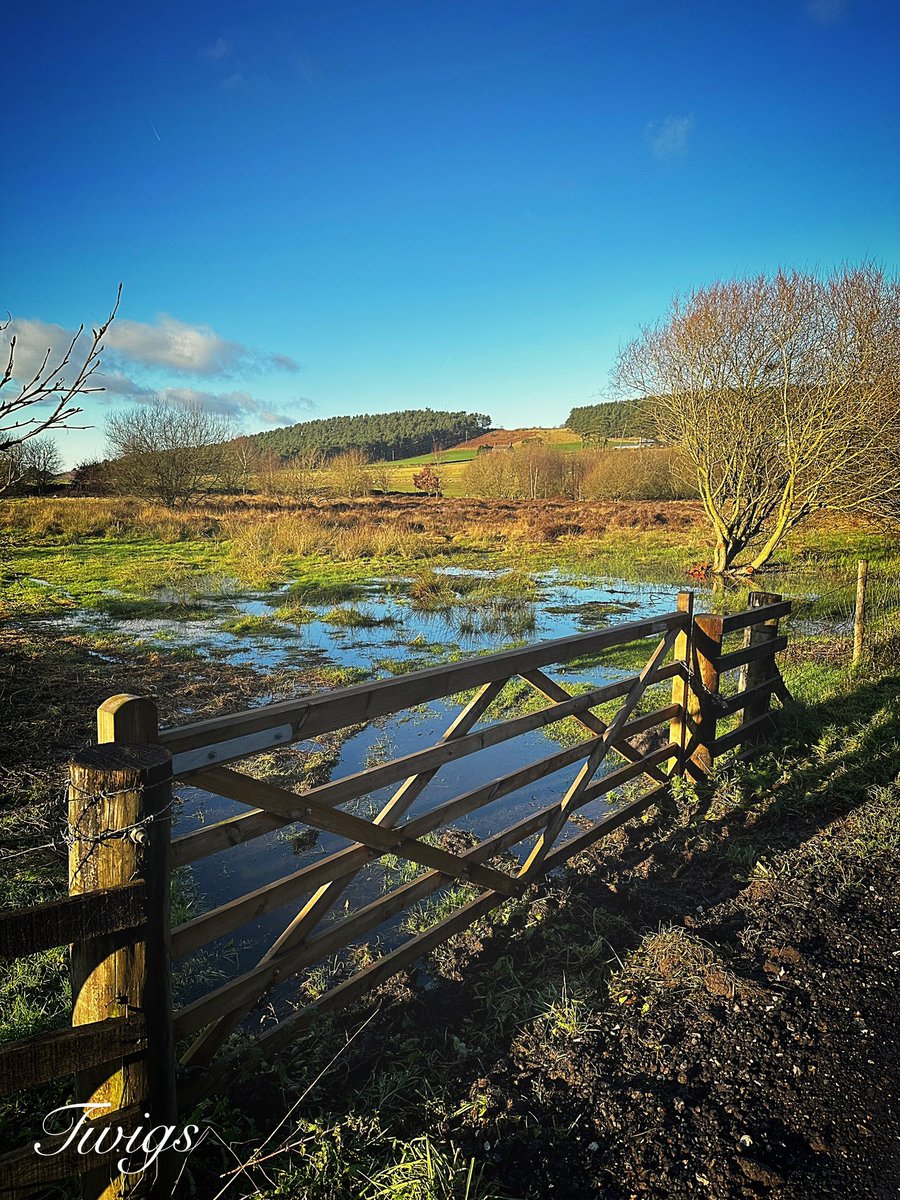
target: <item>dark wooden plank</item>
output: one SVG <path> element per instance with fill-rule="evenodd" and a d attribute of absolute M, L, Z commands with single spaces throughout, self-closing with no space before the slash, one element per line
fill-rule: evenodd
<path fill-rule="evenodd" d="M 177 868 L 281 828 L 290 823 L 282 818 L 259 809 L 252 809 L 174 838 L 172 844 L 173 866 Z"/>
<path fill-rule="evenodd" d="M 762 605 L 758 608 L 746 610 L 740 613 L 727 615 L 723 618 L 723 631 L 724 635 L 771 620 L 780 618 L 790 614 L 792 606 L 792 601 L 784 601 L 774 604 Z"/>
<path fill-rule="evenodd" d="M 457 876 L 462 869 L 458 857 L 437 847 L 419 841 L 402 827 L 396 832 L 337 808 L 324 805 L 312 800 L 309 792 L 299 796 L 275 785 L 222 768 L 214 768 L 205 775 L 216 793 L 240 800 L 246 796 L 251 803 L 263 805 L 268 809 L 289 817 L 302 805 L 297 815 L 313 827 L 337 834 L 377 852 L 378 856 L 389 852 L 443 871 L 450 876 Z M 473 881 L 511 895 L 516 892 L 516 883 L 490 867 L 471 867 L 471 877 Z"/>
<path fill-rule="evenodd" d="M 137 930 L 145 921 L 145 886 L 141 880 L 59 899 L 25 909 L 0 911 L 0 959 L 11 959 L 59 946 L 83 941 L 125 930 Z"/>
<path fill-rule="evenodd" d="M 773 715 L 767 712 L 749 721 L 742 724 L 735 729 L 717 738 L 712 747 L 713 755 L 717 757 L 742 744 L 752 733 L 773 728 Z"/>
<path fill-rule="evenodd" d="M 649 792 L 617 809 L 599 820 L 590 828 L 576 835 L 552 850 L 545 858 L 543 866 L 544 874 L 561 865 L 596 842 L 667 797 L 670 793 L 670 783 L 655 787 Z"/>
<path fill-rule="evenodd" d="M 143 1050 L 146 1046 L 144 1017 L 140 1013 L 52 1031 L 0 1045 L 0 1095 L 12 1094 L 73 1073 L 77 1070 L 88 1069 Z"/>
<path fill-rule="evenodd" d="M 720 674 L 746 664 L 757 661 L 766 657 L 773 657 L 777 653 L 783 651 L 787 645 L 787 636 L 781 636 L 763 644 L 718 655 L 714 660 L 714 665 Z M 759 608 L 758 612 L 765 611 Z"/>
<path fill-rule="evenodd" d="M 722 698 L 719 712 L 722 717 L 734 714 L 744 709 L 747 704 L 764 698 L 767 694 L 771 694 L 776 688 L 778 681 L 778 676 L 774 676 L 750 690 L 739 692 L 727 697 Z"/>
<path fill-rule="evenodd" d="M 219 755 L 215 745 L 274 727 L 291 725 L 291 739 L 308 738 L 388 714 L 534 668 L 571 661 L 583 655 L 684 626 L 685 613 L 675 612 L 658 617 L 625 623 L 600 630 L 430 668 L 402 676 L 320 694 L 305 700 L 289 700 L 160 732 L 160 741 L 175 754 L 209 747 L 208 761 L 217 765 L 246 755 L 247 749 L 227 748 Z"/>

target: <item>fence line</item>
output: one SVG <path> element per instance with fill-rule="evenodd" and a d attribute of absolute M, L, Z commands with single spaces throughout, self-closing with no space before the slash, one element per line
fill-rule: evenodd
<path fill-rule="evenodd" d="M 744 757 L 756 751 L 772 725 L 771 696 L 786 697 L 775 657 L 788 644 L 777 628 L 792 606 L 776 594 L 754 593 L 747 611 L 727 616 L 693 613 L 693 593 L 682 592 L 672 613 L 162 731 L 153 702 L 146 697 L 114 696 L 98 710 L 98 745 L 77 755 L 70 770 L 70 898 L 0 915 L 0 956 L 16 957 L 52 946 L 72 944 L 73 1027 L 0 1046 L 0 1092 L 15 1092 L 74 1071 L 78 1101 L 107 1101 L 124 1129 L 146 1111 L 154 1124 L 167 1124 L 247 1062 L 247 1051 L 220 1053 L 230 1035 L 272 986 L 327 958 L 454 881 L 463 881 L 476 893 L 471 901 L 349 976 L 257 1037 L 249 1054 L 263 1059 L 287 1044 L 320 1015 L 364 998 L 391 976 L 623 824 L 668 798 L 675 776 L 704 782 L 718 757 L 744 746 Z M 229 768 L 240 758 L 474 689 L 474 693 L 435 745 L 297 793 Z M 346 839 L 346 845 L 324 858 L 171 928 L 170 870 L 298 821 Z M 300 908 L 256 965 L 173 1012 L 171 962 L 295 899 Z M 422 815 L 406 820 L 410 807 L 442 767 L 565 719 L 577 721 L 585 738 L 443 801 Z M 560 798 L 460 852 L 452 852 L 426 835 L 576 763 L 579 770 Z M 637 675 L 574 696 L 543 669 L 644 638 L 659 638 Z M 248 811 L 173 839 L 169 829 L 173 777 L 241 802 Z M 425 872 L 336 920 L 325 920 L 358 872 L 387 853 L 416 864 Z M 14 1196 L 53 1178 L 86 1170 L 86 1158 L 36 1158 L 27 1148 L 0 1158 L 0 1176 Z M 549 702 L 539 710 L 478 727 L 508 682 L 518 676 Z M 566 838 L 568 822 L 587 804 L 643 779 L 653 785 Z M 121 1178 L 95 1169 L 85 1176 L 84 1195 L 92 1200 L 123 1195 Z M 377 815 L 367 820 L 340 807 L 389 785 L 399 785 Z M 671 680 L 671 702 L 639 714 L 647 689 Z M 171 1161 L 149 1186 L 152 1197 L 169 1196 Z M 516 869 L 500 856 L 531 838 Z M 616 716 L 606 722 L 593 709 L 621 699 Z M 722 691 L 723 676 L 740 671 L 738 691 Z M 611 754 L 621 761 L 603 776 L 597 770 Z M 634 738 L 655 731 L 657 745 L 638 745 Z M 186 1039 L 189 1046 L 176 1064 L 175 1044 Z M 738 723 L 720 734 L 718 723 L 735 719 Z M 742 645 L 722 648 L 736 634 Z"/>

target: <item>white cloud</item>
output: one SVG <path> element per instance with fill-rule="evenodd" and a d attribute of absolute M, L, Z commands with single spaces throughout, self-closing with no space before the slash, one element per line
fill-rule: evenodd
<path fill-rule="evenodd" d="M 267 353 L 224 339 L 207 326 L 190 325 L 164 315 L 152 324 L 118 318 L 108 331 L 101 360 L 88 385 L 102 390 L 89 398 L 104 407 L 120 402 L 152 404 L 158 396 L 174 404 L 198 403 L 241 424 L 252 426 L 292 424 L 315 408 L 313 401 L 302 397 L 290 402 L 289 411 L 281 411 L 245 390 L 217 391 L 170 385 L 172 374 L 222 378 L 298 370 L 298 364 L 288 355 Z M 14 318 L 0 338 L 0 357 L 5 368 L 8 338 L 15 335 L 14 380 L 24 384 L 40 370 L 60 367 L 75 332 L 39 319 Z M 90 333 L 83 332 L 77 340 L 69 363 L 54 378 L 72 379 L 90 348 Z M 47 366 L 42 367 L 49 348 Z"/>
<path fill-rule="evenodd" d="M 245 76 L 239 71 L 233 73 L 220 82 L 222 90 L 230 91 L 241 87 L 245 82 Z"/>
<path fill-rule="evenodd" d="M 221 62 L 228 58 L 232 54 L 233 46 L 229 40 L 220 36 L 216 41 L 201 51 L 202 56 L 212 62 Z"/>
<path fill-rule="evenodd" d="M 109 378 L 126 374 L 130 368 L 159 369 L 194 375 L 228 377 L 275 371 L 297 372 L 299 364 L 286 354 L 272 354 L 223 338 L 208 326 L 187 324 L 163 313 L 154 324 L 117 318 L 105 336 L 103 361 Z M 16 335 L 15 376 L 19 381 L 30 377 L 40 368 L 49 347 L 48 367 L 60 364 L 75 332 L 38 319 L 14 318 L 6 331 L 6 337 Z M 89 347 L 89 335 L 83 332 L 72 355 L 72 362 L 79 366 Z"/>
<path fill-rule="evenodd" d="M 807 14 L 814 22 L 825 25 L 836 24 L 844 17 L 847 5 L 847 0 L 806 0 L 806 8 Z"/>
<path fill-rule="evenodd" d="M 122 394 L 122 398 L 145 404 L 155 403 L 158 397 L 167 403 L 186 408 L 200 406 L 205 410 L 229 418 L 238 426 L 248 420 L 255 424 L 288 425 L 301 420 L 316 408 L 314 402 L 307 398 L 299 398 L 290 402 L 292 412 L 277 411 L 270 403 L 244 391 L 218 393 L 182 387 L 167 387 L 147 393 Z"/>
<path fill-rule="evenodd" d="M 690 136 L 693 131 L 695 123 L 693 116 L 669 116 L 660 122 L 651 122 L 647 129 L 647 136 L 652 153 L 659 161 L 669 161 L 683 156 L 686 152 Z"/>
<path fill-rule="evenodd" d="M 189 374 L 223 376 L 276 369 L 296 372 L 298 364 L 287 355 L 259 352 L 240 343 L 226 340 L 208 326 L 188 324 L 162 313 L 154 324 L 119 319 L 110 327 L 105 344 L 114 356 L 147 367 L 161 367 Z"/>

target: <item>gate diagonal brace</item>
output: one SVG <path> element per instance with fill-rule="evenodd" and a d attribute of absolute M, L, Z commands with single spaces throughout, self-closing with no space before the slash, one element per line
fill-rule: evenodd
<path fill-rule="evenodd" d="M 366 846 L 380 854 L 391 853 L 438 870 L 452 878 L 463 878 L 484 887 L 511 896 L 521 892 L 521 886 L 504 873 L 483 865 L 463 864 L 459 857 L 439 848 L 402 835 L 402 829 L 395 832 L 338 809 L 333 809 L 278 787 L 224 768 L 212 768 L 204 773 L 204 783 L 218 794 L 251 804 L 293 820 L 301 820 L 316 828 L 342 836 Z"/>
<path fill-rule="evenodd" d="M 574 698 L 573 693 L 569 692 L 557 682 L 551 679 L 540 670 L 536 669 L 522 673 L 521 677 L 536 690 L 549 699 L 559 702 Z M 589 711 L 572 715 L 574 719 L 591 732 L 601 735 L 605 734 L 608 727 L 607 723 Z M 642 756 L 642 752 L 626 739 L 619 739 L 613 748 L 630 762 L 638 761 Z M 656 767 L 650 767 L 646 773 L 659 783 L 669 783 L 668 775 Z"/>
<path fill-rule="evenodd" d="M 566 794 L 551 816 L 543 833 L 539 835 L 534 847 L 519 872 L 519 878 L 529 882 L 540 869 L 542 863 L 589 783 L 648 686 L 647 680 L 669 651 L 680 630 L 672 629 L 664 636 L 643 668 L 612 722 L 607 726 L 600 743 L 583 766 Z"/>
<path fill-rule="evenodd" d="M 291 920 L 259 961 L 260 966 L 295 948 L 307 940 L 360 872 L 356 871 L 347 876 L 334 880 L 318 889 Z M 207 1064 L 240 1021 L 259 999 L 261 991 L 251 1004 L 246 1005 L 222 1017 L 201 1034 L 191 1045 L 185 1057 L 185 1063 L 196 1065 Z M 508 681 L 501 679 L 482 685 L 473 698 L 452 721 L 440 740 L 450 742 L 469 733 L 503 689 Z M 393 828 L 437 773 L 439 767 L 407 778 L 397 789 L 375 819 L 375 824 L 385 828 Z"/>

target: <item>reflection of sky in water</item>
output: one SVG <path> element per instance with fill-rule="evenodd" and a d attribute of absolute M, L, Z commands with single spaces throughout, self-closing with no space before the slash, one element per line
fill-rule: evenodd
<path fill-rule="evenodd" d="M 580 583 L 555 570 L 537 577 L 538 591 L 532 602 L 511 608 L 485 600 L 467 604 L 465 596 L 449 611 L 419 613 L 405 595 L 386 595 L 376 582 L 365 597 L 339 606 L 362 609 L 370 618 L 387 622 L 369 627 L 336 627 L 322 619 L 334 604 L 313 606 L 317 619 L 291 628 L 288 638 L 259 632 L 226 633 L 215 626 L 239 615 L 274 618 L 285 593 L 241 599 L 212 606 L 207 620 L 112 620 L 80 613 L 79 624 L 170 646 L 187 646 L 263 670 L 320 665 L 358 668 L 374 678 L 387 675 L 383 660 L 409 660 L 411 667 L 519 644 L 558 638 L 611 624 L 672 611 L 679 586 L 604 579 Z M 192 868 L 204 911 L 293 872 L 347 845 L 344 839 L 325 833 L 296 851 L 287 830 L 278 830 L 197 862 Z M 416 710 L 388 716 L 345 740 L 332 779 L 358 771 L 376 754 L 379 761 L 422 750 L 437 742 L 461 707 L 442 699 Z M 456 796 L 556 751 L 560 745 L 539 730 L 444 765 L 403 818 L 415 817 Z M 577 763 L 459 819 L 454 825 L 483 837 L 499 831 L 532 812 L 559 799 L 580 768 Z M 301 897 L 214 943 L 213 951 L 236 947 L 239 969 L 250 968 L 303 902 Z M 239 804 L 185 785 L 176 822 L 176 835 L 246 810 Z M 334 910 L 340 915 L 373 899 L 384 890 L 385 872 L 376 862 L 357 875 Z M 546 668 L 564 682 L 600 685 L 634 672 L 601 665 Z M 399 785 L 394 784 L 355 802 L 351 810 L 373 816 Z M 362 939 L 378 937 L 390 944 L 400 917 Z M 601 799 L 580 810 L 585 817 L 598 816 L 607 806 Z M 512 850 L 521 857 L 534 839 Z M 608 770 L 622 764 L 613 754 Z M 297 748 L 317 751 L 315 742 Z M 647 639 L 648 656 L 656 641 Z"/>

